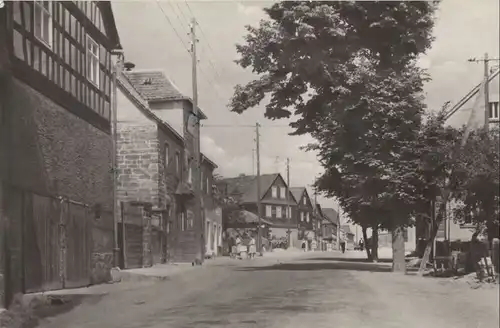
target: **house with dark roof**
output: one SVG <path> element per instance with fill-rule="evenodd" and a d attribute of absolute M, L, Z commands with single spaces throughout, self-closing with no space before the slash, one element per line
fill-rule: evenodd
<path fill-rule="evenodd" d="M 4 147 L 0 156 L 0 179 L 5 189 L 0 191 L 4 200 L 0 213 L 8 214 L 2 220 L 9 229 L 0 233 L 11 236 L 13 251 L 6 260 L 2 252 L 0 267 L 0 308 L 5 297 L 7 304 L 15 293 L 25 293 L 84 286 L 109 281 L 113 258 L 113 177 L 110 173 L 113 146 L 111 134 L 111 95 L 114 87 L 112 79 L 112 53 L 121 47 L 110 1 L 5 1 L 0 12 L 0 86 L 1 118 L 0 139 Z M 4 263 L 10 263 L 8 278 L 3 280 Z M 11 287 L 4 293 L 4 285 Z"/>
<path fill-rule="evenodd" d="M 299 240 L 305 241 L 308 249 L 310 249 L 312 241 L 316 239 L 316 234 L 315 225 L 316 221 L 314 215 L 314 208 L 306 188 L 304 187 L 291 187 L 290 190 L 292 194 L 297 201 L 296 214 L 298 223 L 299 235 Z"/>
<path fill-rule="evenodd" d="M 331 244 L 332 249 L 339 249 L 339 245 L 340 221 L 339 214 L 335 209 L 331 208 L 322 208 L 323 217 L 322 226 L 322 230 L 323 239 L 327 244 Z"/>
<path fill-rule="evenodd" d="M 148 100 L 154 100 L 155 95 L 167 94 L 171 88 L 168 83 L 155 84 L 155 89 L 144 86 L 138 74 L 126 72 L 118 80 L 119 89 L 118 98 L 118 165 L 119 169 L 118 182 L 118 197 L 121 202 L 149 202 L 160 216 L 161 221 L 151 229 L 151 255 L 146 257 L 132 252 L 142 253 L 141 247 L 135 247 L 124 255 L 124 267 L 130 267 L 127 261 L 136 266 L 147 266 L 168 261 L 179 262 L 191 262 L 200 257 L 202 251 L 211 255 L 217 255 L 222 242 L 222 219 L 221 210 L 212 198 L 213 172 L 218 167 L 215 163 L 202 154 L 201 159 L 202 216 L 204 231 L 203 245 L 200 245 L 194 219 L 193 160 L 193 138 L 187 126 L 176 129 L 171 122 L 160 116 L 158 111 L 153 110 Z M 182 107 L 171 111 L 188 116 Z M 140 234 L 140 229 L 130 229 L 130 234 Z M 140 236 L 130 236 L 127 240 L 136 240 Z M 180 96 L 176 98 L 183 101 L 189 98 Z M 132 260 L 141 257 L 142 263 Z"/>
<path fill-rule="evenodd" d="M 289 245 L 296 247 L 300 247 L 300 243 L 298 239 L 298 225 L 296 213 L 297 202 L 282 176 L 278 172 L 273 174 L 264 174 L 260 176 L 260 193 L 257 195 L 257 177 L 253 175 L 241 175 L 237 177 L 222 179 L 218 185 L 219 190 L 228 197 L 232 197 L 240 206 L 243 210 L 258 214 L 257 199 L 260 199 L 262 219 L 270 223 L 267 226 L 270 235 L 276 238 L 288 238 Z"/>

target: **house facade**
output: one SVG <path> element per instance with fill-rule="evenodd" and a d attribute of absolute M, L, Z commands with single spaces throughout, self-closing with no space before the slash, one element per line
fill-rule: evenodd
<path fill-rule="evenodd" d="M 0 58 L 2 75 L 2 117 L 0 136 L 3 144 L 2 165 L 2 213 L 4 217 L 3 235 L 8 236 L 7 249 L 3 250 L 4 263 L 9 261 L 9 272 L 3 267 L 3 298 L 9 301 L 13 294 L 83 286 L 109 280 L 113 256 L 113 180 L 110 172 L 112 153 L 111 123 L 112 65 L 111 52 L 121 48 L 110 2 L 44 1 L 5 2 L 2 9 Z"/>
<path fill-rule="evenodd" d="M 316 233 L 314 215 L 314 209 L 310 198 L 306 188 L 304 187 L 291 187 L 290 190 L 292 194 L 297 201 L 296 211 L 296 215 L 298 223 L 298 240 L 306 242 L 306 248 L 309 250 L 311 247 L 312 240 L 316 240 Z"/>
<path fill-rule="evenodd" d="M 274 174 L 265 174 L 260 176 L 261 186 L 260 194 L 257 196 L 257 180 L 256 176 L 241 175 L 237 177 L 222 179 L 219 183 L 219 188 L 225 195 L 234 199 L 240 204 L 240 208 L 258 215 L 257 197 L 260 197 L 262 219 L 268 222 L 268 231 L 270 236 L 275 239 L 286 238 L 289 246 L 296 247 L 300 247 L 301 243 L 298 237 L 298 225 L 296 213 L 297 202 L 280 174 L 276 173 Z"/>
<path fill-rule="evenodd" d="M 340 220 L 339 217 L 338 212 L 332 208 L 322 208 L 323 218 L 322 224 L 323 230 L 323 239 L 326 244 L 330 244 L 331 249 L 334 250 L 339 249 Z"/>
<path fill-rule="evenodd" d="M 342 240 L 346 241 L 346 250 L 353 250 L 355 245 L 355 239 L 354 241 L 355 235 L 351 230 L 351 229 L 349 225 L 341 225 L 340 229 L 341 239 Z"/>
<path fill-rule="evenodd" d="M 196 259 L 204 259 L 207 236 L 207 232 L 205 220 L 207 216 L 203 208 L 200 222 L 195 220 L 195 211 L 193 181 L 194 163 L 194 127 L 198 120 L 206 119 L 205 114 L 199 109 L 200 117 L 196 118 L 193 113 L 193 101 L 188 97 L 183 95 L 171 81 L 164 72 L 157 70 L 132 70 L 124 72 L 124 76 L 133 88 L 145 102 L 150 112 L 160 121 L 167 122 L 172 132 L 181 137 L 183 141 L 183 146 L 180 150 L 180 144 L 168 140 L 167 136 L 160 136 L 155 144 L 163 154 L 157 164 L 151 162 L 150 166 L 154 167 L 158 166 L 158 174 L 160 195 L 164 195 L 165 201 L 158 200 L 159 211 L 167 211 L 167 219 L 165 224 L 167 232 L 167 259 L 174 262 L 192 262 Z M 210 174 L 205 174 L 200 182 L 203 188 L 211 178 Z M 172 207 L 165 206 L 168 202 L 172 202 Z M 211 165 L 201 165 L 206 169 Z"/>
<path fill-rule="evenodd" d="M 202 156 L 201 168 L 202 170 L 202 184 L 201 188 L 203 203 L 205 227 L 205 257 L 214 257 L 222 255 L 222 234 L 223 230 L 222 223 L 222 207 L 215 201 L 214 188 L 214 170 L 217 169 L 217 165 L 205 156 Z"/>

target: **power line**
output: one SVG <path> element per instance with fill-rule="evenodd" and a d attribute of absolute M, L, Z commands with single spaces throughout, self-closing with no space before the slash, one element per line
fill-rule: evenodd
<path fill-rule="evenodd" d="M 182 38 L 179 34 L 177 30 L 172 23 L 172 22 L 166 13 L 163 9 L 161 5 L 159 0 L 156 0 L 158 6 L 161 11 L 169 24 L 171 26 L 178 38 L 180 40 L 184 47 L 187 52 L 189 53 L 189 49 L 185 43 L 184 42 Z"/>

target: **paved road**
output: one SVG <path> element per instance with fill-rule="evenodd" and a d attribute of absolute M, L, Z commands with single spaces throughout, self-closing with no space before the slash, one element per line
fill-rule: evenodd
<path fill-rule="evenodd" d="M 386 272 L 391 268 L 386 264 L 373 264 L 363 263 L 346 255 L 333 255 L 326 253 L 307 254 L 281 260 L 274 258 L 246 261 L 223 261 L 218 265 L 213 265 L 194 270 L 168 281 L 127 291 L 114 293 L 93 304 L 83 304 L 74 310 L 43 323 L 41 327 L 66 328 L 156 328 L 247 327 L 290 328 L 311 326 L 356 328 L 365 327 L 385 328 L 448 327 L 480 328 L 497 327 L 498 319 L 498 307 L 497 290 L 484 288 L 474 290 L 462 283 L 443 283 L 435 280 L 396 275 Z"/>

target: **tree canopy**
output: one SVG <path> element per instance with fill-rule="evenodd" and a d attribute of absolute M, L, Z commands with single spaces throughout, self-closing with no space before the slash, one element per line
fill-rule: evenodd
<path fill-rule="evenodd" d="M 415 59 L 430 46 L 432 40 L 431 31 L 436 4 L 431 2 L 388 1 L 384 2 L 325 2 L 319 1 L 309 2 L 287 1 L 277 3 L 265 10 L 270 19 L 260 21 L 259 27 L 248 26 L 244 44 L 236 45 L 241 58 L 236 62 L 244 68 L 250 67 L 259 77 L 244 86 L 238 85 L 230 104 L 231 111 L 240 113 L 259 104 L 266 95 L 270 95 L 270 101 L 266 106 L 265 116 L 272 119 L 287 118 L 293 114 L 297 119 L 292 125 L 295 134 L 313 133 L 319 129 L 319 124 L 334 110 L 344 111 L 361 106 L 366 108 L 368 99 L 362 96 L 365 92 L 366 79 L 373 81 L 377 74 L 380 78 L 386 75 L 398 76 L 407 72 L 406 65 Z"/>

